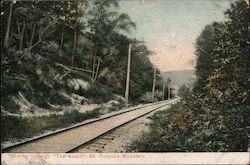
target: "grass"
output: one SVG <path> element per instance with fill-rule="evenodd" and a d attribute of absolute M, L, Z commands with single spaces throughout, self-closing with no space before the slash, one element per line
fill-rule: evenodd
<path fill-rule="evenodd" d="M 178 143 L 175 138 L 175 134 L 172 134 L 172 131 L 176 129 L 171 129 L 171 127 L 181 127 L 182 123 L 181 123 L 177 126 L 172 125 L 177 123 L 175 122 L 182 122 L 183 114 L 181 114 L 186 112 L 182 111 L 180 105 L 178 104 L 174 104 L 168 109 L 157 112 L 152 116 L 148 117 L 153 121 L 149 124 L 149 132 L 144 133 L 144 134 L 137 139 L 135 140 L 126 148 L 127 152 L 157 152 L 182 151 L 186 149 L 182 148 L 179 151 L 179 148 Z"/>
<path fill-rule="evenodd" d="M 149 126 L 149 132 L 145 133 L 140 137 L 132 142 L 127 148 L 127 152 L 191 152 L 229 152 L 238 152 L 247 151 L 247 137 L 244 130 L 245 126 L 242 119 L 244 107 L 240 107 L 237 109 L 231 109 L 228 114 L 219 109 L 206 109 L 203 107 L 197 110 L 192 109 L 182 102 L 180 102 L 173 105 L 169 109 L 161 111 L 151 117 L 152 121 Z"/>
<path fill-rule="evenodd" d="M 113 106 L 109 108 L 108 112 L 111 113 L 109 112 L 117 111 L 121 109 L 125 106 L 125 103 L 120 103 L 118 104 L 113 104 Z"/>
<path fill-rule="evenodd" d="M 52 131 L 61 128 L 69 126 L 69 125 L 84 121 L 85 120 L 95 118 L 101 115 L 100 109 L 95 109 L 92 111 L 88 111 L 84 113 L 81 113 L 76 110 L 69 112 L 64 113 L 64 115 L 54 115 L 38 117 L 24 117 L 8 116 L 4 116 L 4 114 L 1 118 L 1 140 L 4 141 L 16 139 L 18 139 L 30 137 L 36 135 L 45 131 Z"/>
<path fill-rule="evenodd" d="M 52 115 L 48 116 L 32 117 L 22 117 L 10 116 L 2 115 L 1 118 L 1 140 L 4 141 L 24 138 L 31 137 L 39 134 L 40 133 L 47 131 L 52 131 L 57 129 L 62 128 L 90 119 L 96 118 L 103 114 L 103 109 L 101 108 L 96 108 L 96 109 L 82 113 L 76 110 L 70 112 L 66 112 L 62 115 Z M 117 111 L 121 109 L 124 105 L 123 103 L 119 103 L 121 104 L 116 104 L 109 108 L 108 109 L 108 113 L 113 111 Z"/>

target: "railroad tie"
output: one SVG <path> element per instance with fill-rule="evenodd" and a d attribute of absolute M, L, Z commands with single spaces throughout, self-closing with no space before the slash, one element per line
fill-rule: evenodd
<path fill-rule="evenodd" d="M 91 143 L 93 144 L 89 144 L 89 146 L 97 148 L 102 148 L 102 145 L 97 145 L 99 144 Z"/>
<path fill-rule="evenodd" d="M 99 152 L 100 152 L 100 150 L 96 148 L 87 147 L 86 149 L 90 151 Z"/>
<path fill-rule="evenodd" d="M 102 137 L 102 139 L 107 140 L 112 140 L 110 141 L 114 140 L 114 137 Z"/>
<path fill-rule="evenodd" d="M 106 144 L 107 143 L 95 142 L 94 143 L 94 144 L 101 145 L 105 146 Z"/>
<path fill-rule="evenodd" d="M 147 114 L 152 111 L 157 110 L 155 109 L 163 106 L 170 103 L 163 103 L 159 103 L 156 105 L 152 105 L 143 107 L 116 115 L 86 124 L 77 127 L 73 127 L 64 131 L 57 133 L 51 134 L 42 138 L 28 142 L 28 141 L 21 145 L 12 147 L 8 151 L 8 148 L 5 148 L 5 151 L 12 152 L 28 152 L 26 151 L 33 152 L 73 152 L 78 149 L 71 149 L 76 148 L 82 146 L 81 148 L 95 151 L 100 152 L 100 149 L 112 142 L 116 137 L 121 136 L 111 131 L 131 121 L 136 119 L 141 116 Z"/>

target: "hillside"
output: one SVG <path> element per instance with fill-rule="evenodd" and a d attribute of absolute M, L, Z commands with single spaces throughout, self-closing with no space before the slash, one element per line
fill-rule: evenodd
<path fill-rule="evenodd" d="M 131 38 L 127 35 L 130 31 L 135 30 L 136 24 L 131 20 L 129 15 L 119 11 L 119 1 L 97 0 L 91 2 L 87 0 L 65 2 L 63 1 L 56 1 L 53 3 L 42 1 L 5 1 L 1 6 L 3 20 L 2 24 L 3 30 L 1 44 L 1 94 L 1 115 L 2 119 L 1 136 L 2 141 L 24 138 L 28 136 L 33 136 L 42 132 L 60 128 L 114 111 L 119 110 L 123 107 L 130 105 L 148 102 L 152 101 L 150 93 L 153 85 L 152 78 L 154 74 L 154 68 L 148 57 L 152 53 L 145 44 L 135 38 Z M 133 42 L 133 60 L 130 66 L 131 73 L 129 97 L 126 101 L 123 96 L 126 88 L 128 53 L 128 46 Z M 155 86 L 155 98 L 162 98 L 161 94 L 159 91 L 160 87 L 157 83 Z M 163 79 L 157 76 L 159 82 Z M 114 7 L 117 9 L 114 13 Z M 166 90 L 165 95 L 168 94 Z"/>

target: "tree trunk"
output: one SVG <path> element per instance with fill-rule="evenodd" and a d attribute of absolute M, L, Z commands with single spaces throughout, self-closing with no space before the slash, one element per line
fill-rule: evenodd
<path fill-rule="evenodd" d="M 94 80 L 95 73 L 96 65 L 96 58 L 94 54 L 93 58 L 93 62 L 92 71 L 92 80 Z"/>
<path fill-rule="evenodd" d="M 95 41 L 94 45 L 95 43 L 93 53 L 93 59 L 92 72 L 92 81 L 94 81 L 95 71 L 96 66 L 95 68 L 96 62 L 96 54 L 97 44 Z"/>
<path fill-rule="evenodd" d="M 28 34 L 28 28 L 26 28 L 25 33 L 25 39 L 27 47 L 28 49 L 29 47 Z"/>
<path fill-rule="evenodd" d="M 74 35 L 74 41 L 73 46 L 73 50 L 71 58 L 71 65 L 73 68 L 74 64 L 74 60 L 76 48 L 77 42 L 77 28 L 75 28 Z"/>
<path fill-rule="evenodd" d="M 62 32 L 61 35 L 60 48 L 62 49 L 63 48 L 64 38 L 64 32 Z"/>
<path fill-rule="evenodd" d="M 18 33 L 20 36 L 21 30 L 20 31 L 21 28 L 18 22 L 16 22 Z"/>
<path fill-rule="evenodd" d="M 98 58 L 98 62 L 96 71 L 94 79 L 94 83 L 96 80 L 98 75 L 100 64 L 100 58 Z"/>
<path fill-rule="evenodd" d="M 154 102 L 154 100 L 155 96 L 154 98 L 155 91 L 156 77 L 156 67 L 154 67 L 154 72 L 153 81 L 152 94 L 152 102 Z"/>
<path fill-rule="evenodd" d="M 41 41 L 41 36 L 42 30 L 40 26 L 38 35 L 39 41 Z"/>
<path fill-rule="evenodd" d="M 29 48 L 31 48 L 32 47 L 34 38 L 36 25 L 34 23 L 32 30 L 32 32 L 31 37 L 29 43 Z"/>
<path fill-rule="evenodd" d="M 10 7 L 8 20 L 7 25 L 6 34 L 5 35 L 4 46 L 7 47 L 9 39 L 10 25 L 11 24 L 12 10 L 13 3 L 11 1 L 10 3 Z"/>
<path fill-rule="evenodd" d="M 20 52 L 23 48 L 23 42 L 25 27 L 25 21 L 23 21 L 23 24 L 20 36 L 19 49 Z"/>
<path fill-rule="evenodd" d="M 13 31 L 14 30 L 10 29 L 9 38 L 13 38 Z"/>

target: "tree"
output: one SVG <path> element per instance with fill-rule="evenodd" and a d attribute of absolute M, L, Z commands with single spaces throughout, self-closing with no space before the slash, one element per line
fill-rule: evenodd
<path fill-rule="evenodd" d="M 196 41 L 197 69 L 197 80 L 192 90 L 189 97 L 184 97 L 181 102 L 172 107 L 172 110 L 163 112 L 156 115 L 154 121 L 151 125 L 151 131 L 147 134 L 139 141 L 134 149 L 138 151 L 215 151 L 247 151 L 248 145 L 247 128 L 250 124 L 247 118 L 250 114 L 249 97 L 249 67 L 250 61 L 249 54 L 248 27 L 248 17 L 249 9 L 244 0 L 240 0 L 231 4 L 231 8 L 224 14 L 227 18 L 225 22 L 214 23 L 205 27 L 203 31 Z M 189 90 L 185 87 L 181 88 L 183 95 Z"/>
<path fill-rule="evenodd" d="M 118 8 L 119 7 L 118 2 L 117 0 L 96 0 L 93 2 L 94 6 L 89 12 L 88 26 L 91 30 L 92 40 L 92 52 L 91 50 L 92 58 L 92 69 L 93 73 L 92 75 L 92 79 L 94 79 L 94 73 L 96 69 L 96 56 L 98 55 L 104 65 L 108 64 L 107 63 L 105 56 L 109 56 L 108 58 L 115 58 L 110 56 L 114 56 L 116 55 L 114 54 L 109 54 L 107 53 L 111 53 L 110 49 L 116 49 L 115 52 L 117 52 L 117 43 L 114 42 L 117 35 L 118 37 L 121 30 L 124 31 L 130 31 L 131 27 L 135 27 L 135 24 L 131 21 L 129 16 L 127 14 L 123 13 L 118 13 L 120 12 L 113 10 Z"/>
<path fill-rule="evenodd" d="M 11 23 L 12 11 L 13 6 L 13 2 L 11 0 L 10 3 L 9 8 L 8 21 L 6 31 L 4 43 L 5 48 L 7 45 L 8 47 L 9 37 Z"/>
<path fill-rule="evenodd" d="M 222 129 L 220 134 L 216 135 L 212 134 L 218 139 L 224 137 L 224 146 L 220 145 L 223 149 L 227 144 L 226 150 L 230 150 L 232 151 L 244 149 L 247 145 L 246 130 L 246 126 L 249 125 L 246 118 L 249 114 L 249 99 L 247 77 L 249 77 L 248 67 L 249 65 L 249 51 L 248 47 L 249 45 L 247 36 L 248 32 L 248 11 L 246 3 L 242 0 L 236 2 L 231 5 L 231 9 L 224 13 L 229 20 L 221 23 L 215 23 L 206 27 L 197 40 L 196 52 L 198 57 L 197 64 L 197 72 L 198 80 L 194 89 L 194 95 L 196 99 L 202 100 L 196 104 L 203 108 L 205 104 L 209 110 L 214 112 L 207 113 L 207 116 L 213 113 L 221 117 L 220 119 Z M 216 116 L 214 116 L 215 120 L 219 120 Z"/>
<path fill-rule="evenodd" d="M 190 90 L 187 86 L 186 84 L 185 84 L 181 86 L 178 92 L 179 96 L 185 98 L 187 98 L 190 94 Z"/>
<path fill-rule="evenodd" d="M 98 0 L 94 1 L 88 6 L 88 1 L 84 0 L 80 1 L 56 1 L 50 2 L 40 1 L 17 1 L 12 10 L 11 25 L 9 29 L 9 46 L 4 48 L 7 56 L 4 55 L 2 63 L 3 69 L 1 73 L 6 78 L 3 81 L 5 92 L 5 98 L 9 97 L 8 95 L 16 96 L 20 90 L 31 103 L 48 108 L 48 102 L 54 102 L 55 98 L 59 95 L 57 90 L 64 91 L 71 93 L 75 92 L 80 95 L 88 93 L 82 89 L 76 91 L 67 86 L 71 79 L 80 79 L 88 82 L 92 79 L 92 89 L 98 90 L 101 86 L 105 98 L 111 92 L 122 95 L 124 94 L 127 57 L 127 45 L 134 42 L 132 68 L 133 68 L 132 81 L 132 85 L 136 92 L 131 92 L 131 98 L 136 101 L 143 94 L 151 89 L 152 83 L 152 65 L 148 57 L 152 52 L 147 48 L 145 44 L 134 39 L 129 38 L 126 34 L 135 27 L 135 24 L 126 13 L 121 13 L 118 9 L 119 5 L 117 0 Z M 9 2 L 4 1 L 5 20 L 2 23 L 3 27 L 7 27 L 8 22 Z M 86 7 L 91 7 L 88 13 L 86 13 Z M 112 99 L 112 95 L 109 95 L 108 99 Z M 107 101 L 107 98 L 102 99 Z"/>

